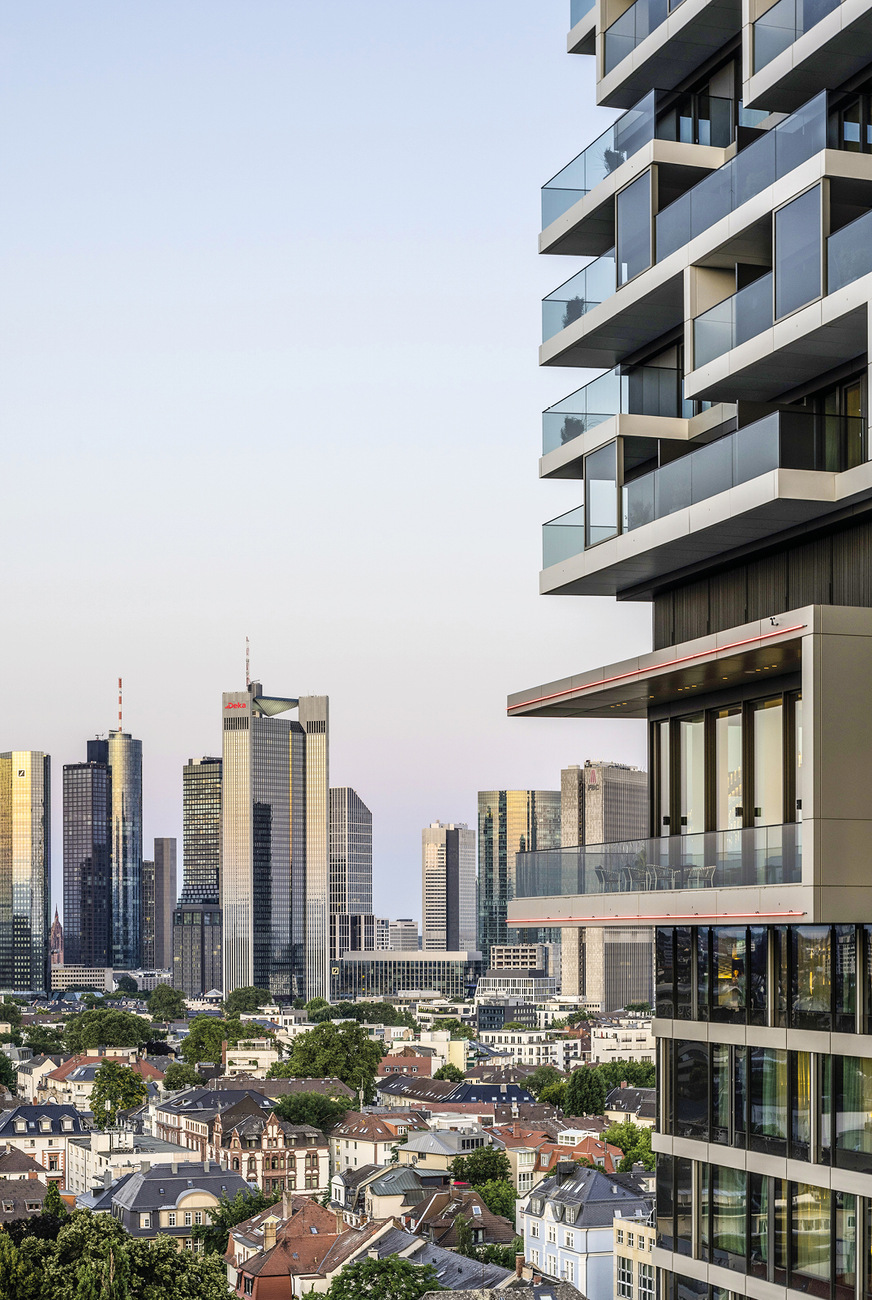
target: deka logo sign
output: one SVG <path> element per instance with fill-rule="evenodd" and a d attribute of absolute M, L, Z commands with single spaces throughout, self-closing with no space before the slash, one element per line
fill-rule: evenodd
<path fill-rule="evenodd" d="M 244 709 L 246 706 L 246 702 L 232 702 L 225 705 L 225 709 Z"/>

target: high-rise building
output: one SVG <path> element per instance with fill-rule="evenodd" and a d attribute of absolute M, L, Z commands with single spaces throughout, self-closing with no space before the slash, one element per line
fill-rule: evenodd
<path fill-rule="evenodd" d="M 435 822 L 422 830 L 422 945 L 425 950 L 474 950 L 476 946 L 477 924 L 476 863 L 475 832 L 465 824 L 446 824 Z"/>
<path fill-rule="evenodd" d="M 64 938 L 63 927 L 60 921 L 57 906 L 50 932 L 50 966 L 64 966 Z"/>
<path fill-rule="evenodd" d="M 872 883 L 869 868 L 869 792 L 872 781 L 872 483 L 868 396 L 872 242 L 871 26 L 866 8 L 713 5 L 705 0 L 609 7 L 578 0 L 568 48 L 594 56 L 598 102 L 627 111 L 545 188 L 543 250 L 596 258 L 545 301 L 543 363 L 607 372 L 546 412 L 543 476 L 577 477 L 583 506 L 545 528 L 543 591 L 651 602 L 654 649 L 614 662 L 566 663 L 561 678 L 510 697 L 510 717 L 644 720 L 647 726 L 651 817 L 647 837 L 523 856 L 508 921 L 526 930 L 586 919 L 605 928 L 653 924 L 656 928 L 657 1240 L 645 1293 L 669 1300 L 809 1296 L 846 1300 L 869 1293 L 872 1234 Z M 616 1237 L 616 1277 L 628 1267 Z"/>
<path fill-rule="evenodd" d="M 0 990 L 7 993 L 47 992 L 50 988 L 49 969 L 50 915 L 50 757 L 40 751 L 13 751 L 0 754 Z"/>
<path fill-rule="evenodd" d="M 418 924 L 413 918 L 401 918 L 386 923 L 387 927 L 387 941 L 383 946 L 392 951 L 418 951 L 420 946 Z M 377 943 L 377 948 L 383 945 Z"/>
<path fill-rule="evenodd" d="M 111 838 L 112 812 L 111 775 L 107 764 L 95 761 L 63 765 L 63 876 L 65 935 L 65 964 L 105 968 L 113 964 Z"/>
<path fill-rule="evenodd" d="M 507 909 L 509 901 L 515 897 L 515 859 L 519 852 L 560 846 L 561 795 L 559 791 L 533 790 L 493 790 L 478 793 L 478 948 L 483 956 L 485 967 L 489 965 L 491 945 L 517 941 L 517 931 L 507 929 Z M 544 941 L 553 938 L 550 931 L 529 940 Z"/>
<path fill-rule="evenodd" d="M 374 918 L 372 914 L 372 814 L 353 789 L 342 787 L 329 790 L 330 922 L 330 960 L 335 960 L 345 951 L 364 948 L 370 951 L 374 945 Z"/>
<path fill-rule="evenodd" d="M 223 986 L 223 956 L 220 900 L 221 824 L 221 758 L 207 756 L 199 760 L 190 759 L 183 769 L 183 884 L 181 898 L 172 913 L 172 965 L 174 986 L 192 998 Z"/>
<path fill-rule="evenodd" d="M 608 1012 L 633 1004 L 653 1001 L 654 928 L 573 926 L 561 931 L 561 993 L 579 998 L 591 1011 Z M 639 768 L 612 762 L 587 762 L 582 766 L 574 765 L 561 772 L 561 843 L 563 848 L 636 839 L 647 835 L 649 815 L 647 773 Z"/>
<path fill-rule="evenodd" d="M 111 907 L 112 965 L 115 969 L 137 969 L 141 963 L 142 911 L 142 743 L 120 729 L 109 733 L 107 740 L 99 738 L 87 742 L 88 763 L 99 763 L 107 767 L 111 776 L 110 855 L 112 884 Z"/>
<path fill-rule="evenodd" d="M 173 963 L 173 912 L 176 901 L 176 840 L 172 838 L 160 838 L 154 840 L 154 860 L 143 862 L 143 924 L 142 965 L 145 970 L 171 970 Z"/>
<path fill-rule="evenodd" d="M 389 918 L 374 916 L 374 950 L 387 950 L 391 948 L 390 930 L 391 924 Z M 416 928 L 416 947 L 417 945 L 417 925 Z"/>
<path fill-rule="evenodd" d="M 223 694 L 222 832 L 221 901 L 224 944 L 224 993 L 250 984 L 269 989 L 278 998 L 326 996 L 329 992 L 328 952 L 329 934 L 329 820 L 328 705 L 326 697 L 305 697 L 300 700 L 264 696 L 259 682 L 253 682 L 246 691 Z M 276 716 L 297 708 L 299 721 Z"/>

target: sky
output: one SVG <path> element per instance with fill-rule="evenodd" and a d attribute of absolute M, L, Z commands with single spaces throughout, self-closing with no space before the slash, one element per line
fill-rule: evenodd
<path fill-rule="evenodd" d="M 3 474 L 3 527 L 0 749 L 43 749 L 53 756 L 53 901 L 62 902 L 62 764 L 84 760 L 86 739 L 116 726 L 116 678 L 124 678 L 124 728 L 143 740 L 145 836 L 181 835 L 181 768 L 189 757 L 220 752 L 221 691 L 243 688 L 247 634 L 253 672 L 269 694 L 328 693 L 331 707 L 331 785 L 352 785 L 374 813 L 374 908 L 380 915 L 420 917 L 420 829 L 433 820 L 475 822 L 479 788 L 558 788 L 560 767 L 592 757 L 644 764 L 644 726 L 639 722 L 505 719 L 507 694 L 650 648 L 650 606 L 536 594 L 543 522 L 581 503 L 580 483 L 537 480 L 541 410 L 591 379 L 595 372 L 537 368 L 541 298 L 579 269 L 578 259 L 538 256 L 539 188 L 616 116 L 594 106 L 591 59 L 565 54 L 569 0 L 147 0 L 35 0 L 5 7 L 0 22 L 0 421 Z"/>

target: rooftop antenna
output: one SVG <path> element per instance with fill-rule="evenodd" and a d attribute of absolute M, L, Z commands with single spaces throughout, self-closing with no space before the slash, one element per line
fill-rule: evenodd
<path fill-rule="evenodd" d="M 250 645 L 249 638 L 247 635 L 245 639 L 246 643 L 246 687 L 250 687 Z"/>
<path fill-rule="evenodd" d="M 118 730 L 120 734 L 123 730 L 122 723 L 122 678 L 119 676 L 118 683 Z"/>

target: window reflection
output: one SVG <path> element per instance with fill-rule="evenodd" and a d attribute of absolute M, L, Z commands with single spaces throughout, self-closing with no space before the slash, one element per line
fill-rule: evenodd
<path fill-rule="evenodd" d="M 715 724 L 716 774 L 715 782 L 717 811 L 717 829 L 728 830 L 740 827 L 742 823 L 742 708 L 735 707 L 730 709 L 720 710 L 716 715 Z"/>
<path fill-rule="evenodd" d="M 754 826 L 779 825 L 783 820 L 783 769 L 782 702 L 780 697 L 755 704 L 753 715 L 754 755 Z"/>
<path fill-rule="evenodd" d="M 831 1199 L 829 1190 L 807 1184 L 793 1184 L 791 1206 L 792 1213 L 791 1232 L 792 1254 L 791 1285 L 811 1295 L 828 1298 L 830 1293 L 831 1225 Z"/>
<path fill-rule="evenodd" d="M 714 975 L 712 1005 L 713 1019 L 724 1021 L 744 1019 L 746 1000 L 746 932 L 744 928 L 732 927 L 713 928 L 713 945 Z"/>
<path fill-rule="evenodd" d="M 592 545 L 615 536 L 618 530 L 617 443 L 612 442 L 585 457 L 585 524 L 587 533 L 586 544 Z"/>
<path fill-rule="evenodd" d="M 702 714 L 679 721 L 681 834 L 699 833 L 705 830 L 705 778 L 704 719 Z"/>

